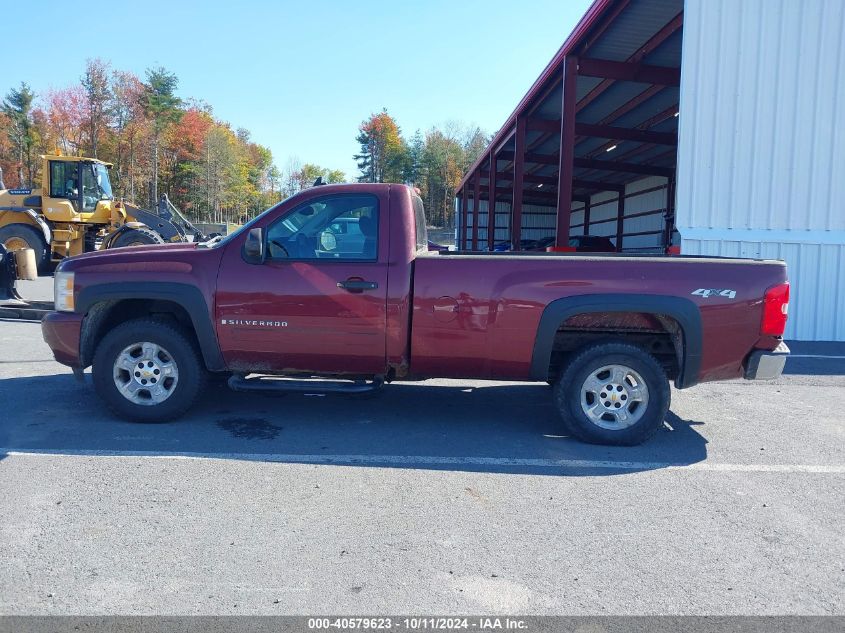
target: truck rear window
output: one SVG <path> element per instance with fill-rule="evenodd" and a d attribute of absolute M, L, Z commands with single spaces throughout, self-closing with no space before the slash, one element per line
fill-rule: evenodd
<path fill-rule="evenodd" d="M 413 202 L 415 219 L 416 251 L 427 251 L 428 247 L 427 225 L 426 220 L 423 202 L 419 196 L 413 195 Z"/>

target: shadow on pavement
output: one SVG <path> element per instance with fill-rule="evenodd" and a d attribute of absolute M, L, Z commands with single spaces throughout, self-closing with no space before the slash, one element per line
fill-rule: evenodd
<path fill-rule="evenodd" d="M 698 463 L 706 458 L 706 440 L 693 428 L 702 423 L 682 420 L 670 412 L 667 427 L 646 444 L 636 447 L 611 447 L 587 445 L 563 436 L 548 385 L 491 383 L 488 387 L 396 382 L 374 397 L 288 395 L 272 397 L 235 393 L 218 385 L 182 420 L 164 424 L 135 424 L 118 420 L 104 408 L 86 375 L 86 384 L 77 383 L 69 374 L 0 379 L 0 411 L 7 412 L 0 421 L 0 459 L 10 452 L 112 455 L 180 455 L 243 460 L 467 471 L 559 475 L 609 475 Z"/>

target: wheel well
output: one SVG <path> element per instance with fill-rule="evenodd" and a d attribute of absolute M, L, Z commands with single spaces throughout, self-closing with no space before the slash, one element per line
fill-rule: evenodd
<path fill-rule="evenodd" d="M 197 349 L 201 349 L 196 334 L 195 327 L 187 310 L 177 302 L 158 299 L 124 299 L 103 301 L 91 306 L 83 322 L 80 344 L 82 366 L 86 367 L 91 364 L 98 343 L 108 331 L 126 321 L 139 318 L 151 318 L 180 327 L 191 338 Z"/>
<path fill-rule="evenodd" d="M 602 340 L 617 340 L 636 345 L 650 353 L 661 363 L 670 379 L 674 379 L 678 376 L 683 365 L 684 351 L 684 341 L 683 330 L 675 319 L 666 315 L 638 312 L 592 312 L 574 315 L 568 318 L 559 326 L 555 333 L 548 373 L 551 378 L 557 378 L 573 353 L 588 344 Z"/>

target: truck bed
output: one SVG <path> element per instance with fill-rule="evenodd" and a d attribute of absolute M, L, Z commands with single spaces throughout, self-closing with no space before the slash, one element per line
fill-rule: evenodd
<path fill-rule="evenodd" d="M 708 343 L 702 351 L 701 366 L 709 368 L 696 381 L 741 377 L 743 359 L 737 352 L 758 346 L 764 289 L 786 281 L 786 267 L 782 261 L 707 257 L 613 254 L 505 253 L 441 252 L 417 256 L 414 268 L 413 330 L 411 352 L 414 373 L 455 377 L 479 376 L 501 379 L 525 379 L 530 376 L 535 339 L 545 307 L 556 301 L 570 299 L 577 301 L 592 297 L 612 311 L 614 298 L 646 297 L 650 301 L 681 298 L 700 310 L 702 327 L 701 338 Z M 456 348 L 462 351 L 460 359 L 453 356 Z"/>

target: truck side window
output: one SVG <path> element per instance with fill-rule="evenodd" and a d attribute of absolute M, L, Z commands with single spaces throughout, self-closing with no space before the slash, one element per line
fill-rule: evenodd
<path fill-rule="evenodd" d="M 346 194 L 311 200 L 291 210 L 269 227 L 267 234 L 268 253 L 271 259 L 311 260 L 316 259 L 373 261 L 377 260 L 379 213 L 377 197 L 369 195 Z"/>

